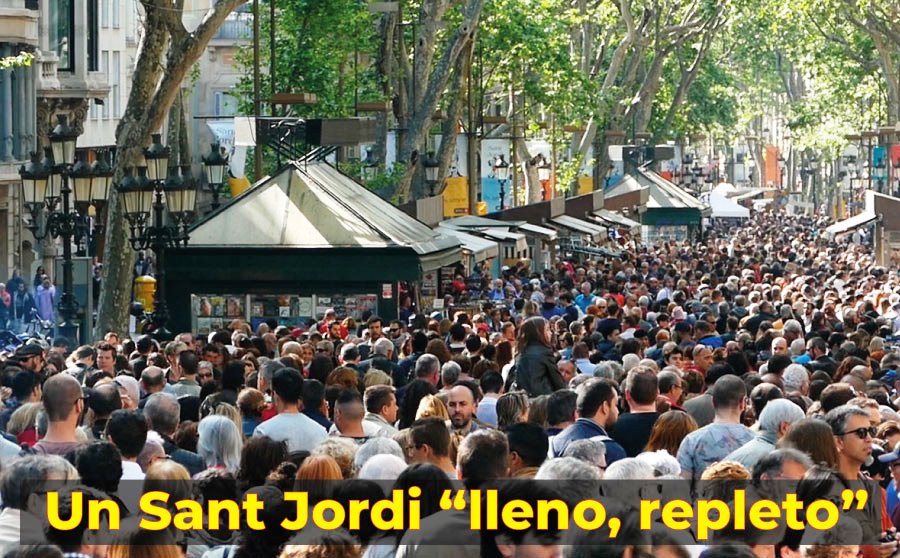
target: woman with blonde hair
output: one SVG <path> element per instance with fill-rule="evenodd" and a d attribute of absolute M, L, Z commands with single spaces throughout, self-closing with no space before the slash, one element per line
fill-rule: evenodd
<path fill-rule="evenodd" d="M 172 533 L 166 530 L 161 531 L 144 529 L 140 528 L 138 518 L 127 518 L 122 521 L 121 528 L 114 533 L 113 544 L 108 546 L 106 554 L 107 558 L 183 558 L 184 554 L 181 548 L 177 545 Z"/>
<path fill-rule="evenodd" d="M 449 412 L 445 403 L 436 395 L 425 395 L 420 401 L 418 409 L 415 418 L 417 420 L 430 417 L 436 417 L 445 420 L 450 420 Z"/>
<path fill-rule="evenodd" d="M 497 423 L 498 430 L 504 431 L 513 424 L 528 421 L 529 409 L 529 401 L 527 396 L 524 391 L 516 391 L 506 393 L 499 397 L 496 403 Z"/>
<path fill-rule="evenodd" d="M 37 429 L 37 419 L 38 415 L 43 409 L 43 404 L 40 402 L 30 402 L 22 405 L 13 412 L 7 424 L 7 433 L 15 435 L 19 444 L 26 444 L 30 447 L 34 445 L 38 440 Z"/>

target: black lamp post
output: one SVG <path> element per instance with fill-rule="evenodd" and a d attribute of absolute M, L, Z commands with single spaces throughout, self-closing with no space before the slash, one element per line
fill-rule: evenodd
<path fill-rule="evenodd" d="M 509 165 L 505 160 L 504 154 L 500 154 L 494 159 L 492 167 L 495 178 L 498 180 L 500 189 L 499 188 L 500 200 L 498 206 L 498 210 L 502 211 L 504 209 L 505 193 L 505 185 L 509 175 Z"/>
<path fill-rule="evenodd" d="M 368 182 L 375 178 L 379 164 L 373 153 L 371 148 L 366 150 L 366 156 L 361 163 L 361 173 L 364 182 Z"/>
<path fill-rule="evenodd" d="M 430 195 L 434 196 L 438 180 L 438 176 L 440 164 L 438 160 L 436 160 L 434 151 L 429 151 L 422 162 L 424 169 L 427 183 L 429 187 Z"/>
<path fill-rule="evenodd" d="M 693 166 L 691 167 L 692 181 L 692 188 L 695 195 L 699 193 L 700 188 L 699 184 L 703 171 L 700 165 L 698 158 L 695 157 L 693 161 Z"/>
<path fill-rule="evenodd" d="M 223 187 L 225 183 L 226 171 L 229 160 L 219 142 L 215 142 L 211 144 L 211 150 L 209 154 L 201 158 L 205 168 L 208 187 L 213 195 L 213 201 L 212 206 L 213 210 L 220 208 L 219 198 Z"/>
<path fill-rule="evenodd" d="M 27 227 L 39 242 L 49 236 L 61 239 L 63 246 L 63 292 L 57 305 L 62 322 L 58 325 L 59 334 L 75 341 L 78 335 L 78 325 L 75 321 L 79 309 L 73 291 L 72 239 L 78 234 L 78 227 L 83 217 L 76 208 L 107 201 L 110 172 L 102 167 L 89 167 L 76 153 L 78 131 L 68 125 L 66 115 L 58 115 L 58 123 L 49 134 L 50 147 L 45 149 L 45 158 L 39 161 L 37 153 L 31 153 L 31 161 L 20 169 L 24 202 L 31 218 Z"/>
<path fill-rule="evenodd" d="M 125 176 L 117 186 L 117 190 L 123 197 L 125 216 L 130 228 L 130 244 L 135 251 L 152 249 L 156 258 L 156 287 L 154 299 L 154 311 L 151 317 L 154 337 L 159 340 L 170 340 L 173 336 L 165 327 L 169 316 L 165 292 L 165 249 L 188 245 L 188 227 L 194 216 L 196 204 L 196 185 L 189 166 L 182 167 L 182 176 L 178 175 L 178 168 L 168 168 L 169 150 L 160 144 L 160 134 L 153 134 L 153 144 L 143 152 L 148 166 L 138 167 L 138 176 L 134 177 L 132 168 L 125 169 Z"/>

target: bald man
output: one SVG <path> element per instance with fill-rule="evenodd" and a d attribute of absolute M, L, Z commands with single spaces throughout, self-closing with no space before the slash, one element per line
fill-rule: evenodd
<path fill-rule="evenodd" d="M 49 420 L 49 425 L 46 435 L 34 447 L 35 453 L 42 454 L 64 456 L 81 445 L 76 436 L 79 419 L 84 409 L 85 403 L 82 389 L 78 381 L 74 377 L 67 374 L 58 374 L 49 378 L 43 385 L 42 401 Z"/>

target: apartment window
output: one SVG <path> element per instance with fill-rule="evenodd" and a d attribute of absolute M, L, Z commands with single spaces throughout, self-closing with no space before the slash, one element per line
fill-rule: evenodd
<path fill-rule="evenodd" d="M 109 28 L 109 18 L 111 10 L 110 7 L 110 0 L 102 0 L 101 8 L 100 12 L 101 16 L 101 28 Z"/>
<path fill-rule="evenodd" d="M 120 95 L 121 73 L 121 53 L 118 51 L 114 51 L 112 59 L 112 74 L 110 78 L 111 88 L 112 114 L 113 118 L 119 118 L 121 115 Z"/>
<path fill-rule="evenodd" d="M 130 44 L 135 42 L 136 9 L 134 2 L 126 0 L 126 3 L 124 7 L 125 13 L 125 31 L 126 41 Z"/>
<path fill-rule="evenodd" d="M 86 4 L 87 14 L 87 27 L 88 31 L 87 38 L 87 43 L 88 71 L 98 71 L 98 65 L 99 31 L 99 7 L 98 0 L 87 0 Z"/>
<path fill-rule="evenodd" d="M 109 51 L 104 50 L 101 54 L 102 66 L 102 70 L 109 80 L 110 72 L 110 60 Z M 102 107 L 102 116 L 104 119 L 109 118 L 109 110 L 111 102 L 111 99 L 107 99 L 104 103 Z"/>
<path fill-rule="evenodd" d="M 63 71 L 74 71 L 75 67 L 74 58 L 74 0 L 56 0 L 49 3 L 48 18 L 49 22 L 50 48 L 59 58 L 58 70 Z"/>
<path fill-rule="evenodd" d="M 112 4 L 112 12 L 111 16 L 113 28 L 120 28 L 120 4 L 121 0 L 110 0 Z"/>
<path fill-rule="evenodd" d="M 237 113 L 237 109 L 235 99 L 229 95 L 224 91 L 216 91 L 214 94 L 214 116 L 233 116 Z"/>

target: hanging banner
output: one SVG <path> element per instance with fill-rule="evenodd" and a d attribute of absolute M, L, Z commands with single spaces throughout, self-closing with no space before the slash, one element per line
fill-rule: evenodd
<path fill-rule="evenodd" d="M 500 183 L 494 175 L 492 164 L 497 157 L 502 155 L 505 161 L 511 165 L 510 158 L 509 142 L 504 139 L 486 139 L 481 142 L 481 165 L 482 189 L 482 198 L 487 207 L 488 212 L 500 211 Z M 510 175 L 503 184 L 504 194 L 504 207 L 511 207 L 513 197 L 511 176 L 513 170 L 510 166 Z"/>
<path fill-rule="evenodd" d="M 443 194 L 443 217 L 448 218 L 457 217 L 468 214 L 469 204 L 469 200 L 468 179 L 463 176 L 452 176 L 446 179 L 446 185 Z"/>

